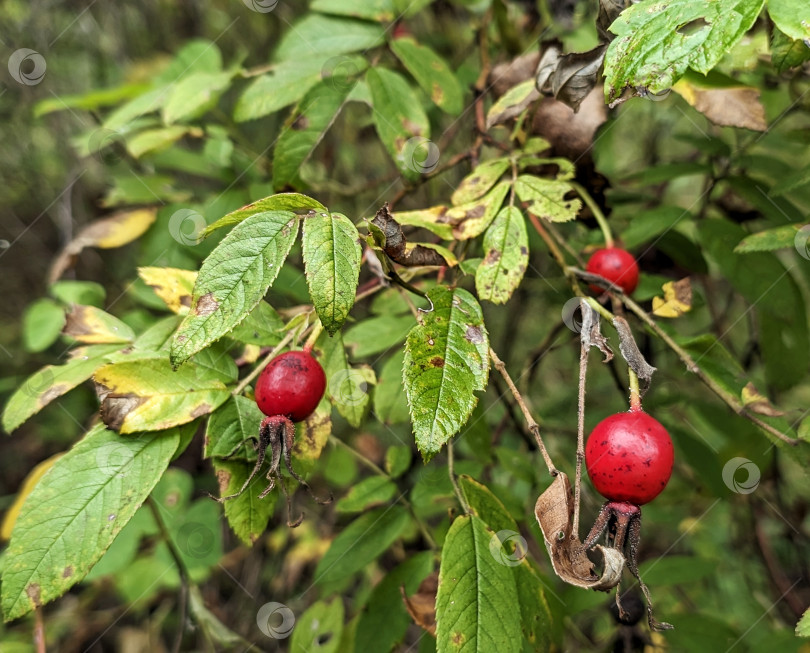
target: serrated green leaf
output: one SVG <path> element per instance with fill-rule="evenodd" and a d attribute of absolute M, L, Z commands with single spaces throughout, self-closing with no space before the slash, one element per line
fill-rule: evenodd
<path fill-rule="evenodd" d="M 354 427 L 359 427 L 362 421 L 370 401 L 371 387 L 375 381 L 373 370 L 367 367 L 355 368 L 350 365 L 346 354 L 343 340 L 339 333 L 331 337 L 327 336 L 321 339 L 324 356 L 322 363 L 327 379 L 327 395 L 343 417 Z"/>
<path fill-rule="evenodd" d="M 324 555 L 319 562 L 315 572 L 315 583 L 322 585 L 346 578 L 366 567 L 393 544 L 411 520 L 406 510 L 397 505 L 385 506 L 363 514 L 339 532 Z"/>
<path fill-rule="evenodd" d="M 94 371 L 106 362 L 105 357 L 119 349 L 121 345 L 90 345 L 73 349 L 69 359 L 65 364 L 58 366 L 49 365 L 41 369 L 28 378 L 18 387 L 5 406 L 2 418 L 3 428 L 8 432 L 13 431 L 52 401 L 66 393 L 91 377 Z"/>
<path fill-rule="evenodd" d="M 517 208 L 509 206 L 501 210 L 485 233 L 483 242 L 485 253 L 484 259 L 476 272 L 476 290 L 479 298 L 498 304 L 506 303 L 520 283 L 527 267 L 529 257 L 528 236 L 523 215 Z"/>
<path fill-rule="evenodd" d="M 523 634 L 533 650 L 538 651 L 546 651 L 551 650 L 552 630 L 552 618 L 548 603 L 545 597 L 544 584 L 525 558 L 521 563 L 512 568 L 515 574 L 517 593 L 517 600 L 519 604 Z"/>
<path fill-rule="evenodd" d="M 405 423 L 409 418 L 409 413 L 407 400 L 403 392 L 402 375 L 404 356 L 404 350 L 400 349 L 389 357 L 380 371 L 380 376 L 374 391 L 374 416 L 381 422 L 386 424 Z"/>
<path fill-rule="evenodd" d="M 803 40 L 810 39 L 810 12 L 806 3 L 802 0 L 767 0 L 768 13 L 776 27 L 792 39 Z"/>
<path fill-rule="evenodd" d="M 353 223 L 344 215 L 337 213 L 317 213 L 306 217 L 303 221 L 303 234 L 302 245 L 307 281 L 314 307 L 326 331 L 332 335 L 341 328 L 354 304 L 359 275 L 362 253 L 359 241 L 359 234 Z"/>
<path fill-rule="evenodd" d="M 178 432 L 167 432 L 135 438 L 122 438 L 99 424 L 54 464 L 28 497 L 12 534 L 3 571 L 2 602 L 5 620 L 13 620 L 60 596 L 82 579 L 100 558 L 148 495 L 165 470 L 178 445 Z"/>
<path fill-rule="evenodd" d="M 776 27 L 773 27 L 771 42 L 770 46 L 772 63 L 780 74 L 791 68 L 797 67 L 806 61 L 810 60 L 810 45 L 808 45 L 802 40 L 792 39 Z"/>
<path fill-rule="evenodd" d="M 287 30 L 274 54 L 274 60 L 281 62 L 305 58 L 321 54 L 335 55 L 359 51 L 366 51 L 383 43 L 383 26 L 361 21 L 327 16 L 311 12 L 293 25 L 291 29 Z"/>
<path fill-rule="evenodd" d="M 395 495 L 397 491 L 396 485 L 384 476 L 372 476 L 361 481 L 350 488 L 349 492 L 336 503 L 335 508 L 337 512 L 347 513 L 360 512 L 379 505 L 388 503 Z"/>
<path fill-rule="evenodd" d="M 227 333 L 241 322 L 261 300 L 277 276 L 295 240 L 298 229 L 297 217 L 292 211 L 269 211 L 251 215 L 233 229 L 203 262 L 196 281 L 190 313 L 185 317 L 172 341 L 171 358 L 173 365 L 178 365 Z"/>
<path fill-rule="evenodd" d="M 796 636 L 806 638 L 810 637 L 810 607 L 804 613 L 799 621 L 796 626 L 795 630 Z"/>
<path fill-rule="evenodd" d="M 408 334 L 403 369 L 403 377 L 417 445 L 425 461 L 430 460 L 441 448 L 466 422 L 477 402 L 474 391 L 486 389 L 489 369 L 488 337 L 480 305 L 469 292 L 460 288 L 452 290 L 443 286 L 436 286 L 427 293 L 433 304 L 433 310 L 422 315 L 422 323 L 416 325 Z"/>
<path fill-rule="evenodd" d="M 512 568 L 499 562 L 490 554 L 489 545 L 493 534 L 478 516 L 465 515 L 456 519 L 452 524 L 443 545 L 436 605 L 437 637 L 437 649 L 443 651 L 491 651 L 520 653 L 522 646 L 521 638 L 514 635 L 522 630 L 515 579 Z"/>
<path fill-rule="evenodd" d="M 229 525 L 233 531 L 244 544 L 251 546 L 264 532 L 273 513 L 278 495 L 275 491 L 262 498 L 258 496 L 266 487 L 267 482 L 263 474 L 258 474 L 241 495 L 224 502 L 224 512 Z M 239 492 L 252 471 L 254 464 L 239 460 L 214 459 L 213 464 L 220 490 L 220 496 L 226 496 Z"/>
<path fill-rule="evenodd" d="M 423 90 L 437 106 L 450 115 L 459 115 L 463 109 L 463 90 L 458 80 L 444 60 L 429 47 L 418 43 L 411 38 L 398 38 L 391 41 L 390 48 Z"/>
<path fill-rule="evenodd" d="M 277 190 L 293 184 L 298 179 L 298 170 L 308 159 L 338 116 L 355 82 L 346 77 L 325 79 L 312 87 L 296 106 L 284 124 L 283 130 L 274 148 L 273 163 L 273 185 Z"/>
<path fill-rule="evenodd" d="M 284 322 L 277 312 L 266 301 L 261 301 L 248 315 L 242 322 L 229 333 L 227 337 L 242 343 L 264 346 L 271 346 L 277 344 L 283 338 Z"/>
<path fill-rule="evenodd" d="M 622 94 L 623 89 L 629 86 L 656 93 L 669 89 L 689 68 L 707 74 L 751 27 L 762 9 L 765 0 L 719 0 L 709 3 L 696 3 L 689 0 L 643 0 L 624 10 L 609 28 L 617 37 L 610 42 L 605 59 L 605 94 L 607 101 L 611 102 Z"/>
<path fill-rule="evenodd" d="M 234 396 L 212 414 L 207 423 L 204 441 L 203 458 L 226 458 L 254 462 L 256 458 L 256 452 L 249 438 L 258 438 L 260 425 L 264 416 L 259 409 L 254 401 L 242 396 Z"/>
<path fill-rule="evenodd" d="M 501 124 L 518 116 L 534 101 L 540 98 L 540 93 L 537 91 L 534 79 L 530 79 L 516 85 L 510 89 L 494 103 L 487 113 L 486 125 L 487 129 L 499 124 Z"/>
<path fill-rule="evenodd" d="M 501 182 L 484 196 L 474 201 L 451 208 L 446 211 L 443 218 L 453 226 L 453 235 L 456 239 L 463 240 L 474 238 L 483 233 L 498 213 L 509 190 L 510 186 L 509 182 Z"/>
<path fill-rule="evenodd" d="M 516 180 L 514 185 L 515 191 L 527 210 L 533 214 L 554 222 L 565 222 L 575 219 L 582 205 L 580 199 L 564 199 L 565 194 L 573 190 L 566 181 L 546 179 L 530 175 L 521 175 Z"/>
<path fill-rule="evenodd" d="M 433 164 L 433 154 L 429 151 L 427 156 L 429 160 L 421 160 L 416 157 L 416 150 L 421 147 L 434 145 L 430 142 L 430 123 L 419 100 L 406 80 L 400 74 L 385 68 L 372 68 L 367 72 L 366 77 L 372 99 L 374 124 L 380 139 L 399 170 L 408 179 L 415 180 Z"/>
<path fill-rule="evenodd" d="M 784 225 L 747 236 L 734 248 L 734 253 L 743 253 L 767 251 L 771 251 L 785 248 L 794 247 L 797 234 L 803 225 Z"/>
<path fill-rule="evenodd" d="M 307 609 L 296 622 L 292 635 L 290 647 L 291 651 L 317 651 L 321 653 L 338 653 L 343 629 L 344 612 L 342 599 L 336 596 L 331 602 L 317 601 L 311 605 Z"/>
<path fill-rule="evenodd" d="M 459 184 L 451 197 L 451 201 L 454 206 L 465 204 L 474 201 L 490 190 L 510 166 L 509 159 L 499 158 L 482 163 L 472 170 Z"/>
<path fill-rule="evenodd" d="M 56 302 L 46 297 L 35 301 L 27 307 L 22 319 L 22 328 L 23 344 L 26 351 L 31 352 L 39 352 L 46 349 L 57 340 L 65 323 L 65 309 Z"/>
<path fill-rule="evenodd" d="M 404 341 L 414 322 L 414 318 L 410 315 L 383 315 L 365 319 L 346 330 L 342 338 L 356 359 L 381 353 Z"/>
<path fill-rule="evenodd" d="M 473 513 L 478 517 L 494 532 L 509 530 L 519 533 L 517 524 L 503 504 L 488 488 L 468 475 L 463 474 L 458 477 L 459 486 Z"/>
<path fill-rule="evenodd" d="M 278 193 L 252 203 L 225 215 L 204 229 L 200 234 L 200 239 L 205 238 L 215 231 L 226 226 L 236 225 L 255 214 L 272 211 L 290 211 L 296 214 L 304 215 L 314 211 L 328 212 L 327 208 L 315 199 L 299 193 Z"/>
<path fill-rule="evenodd" d="M 174 122 L 196 118 L 203 114 L 217 103 L 221 95 L 228 87 L 233 76 L 233 72 L 225 72 L 221 73 L 196 73 L 188 76 L 172 86 L 162 110 L 162 116 L 165 123 L 170 125 Z"/>
<path fill-rule="evenodd" d="M 101 403 L 101 417 L 107 426 L 122 433 L 162 430 L 190 422 L 200 416 L 210 413 L 229 398 L 230 394 L 225 385 L 227 377 L 222 371 L 205 366 L 190 363 L 174 372 L 168 359 L 162 358 L 110 364 L 99 369 L 94 374 Z"/>

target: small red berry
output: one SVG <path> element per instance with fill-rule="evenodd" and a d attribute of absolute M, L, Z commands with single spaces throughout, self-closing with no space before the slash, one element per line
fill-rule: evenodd
<path fill-rule="evenodd" d="M 261 411 L 268 416 L 287 416 L 294 422 L 303 421 L 314 411 L 324 394 L 326 383 L 326 378 L 322 366 L 306 351 L 291 351 L 274 358 L 260 374 L 256 383 L 255 400 Z"/>
<path fill-rule="evenodd" d="M 598 249 L 587 262 L 586 271 L 601 276 L 622 288 L 625 294 L 631 294 L 638 285 L 639 277 L 639 268 L 633 256 L 625 250 L 617 247 Z M 604 292 L 604 288 L 594 285 L 590 285 L 591 290 L 598 293 Z"/>
<path fill-rule="evenodd" d="M 642 411 L 631 411 L 612 415 L 600 422 L 591 433 L 585 446 L 585 461 L 588 474 L 596 490 L 610 501 L 630 503 L 640 505 L 650 502 L 666 487 L 672 472 L 674 457 L 673 445 L 670 436 L 661 423 Z"/>

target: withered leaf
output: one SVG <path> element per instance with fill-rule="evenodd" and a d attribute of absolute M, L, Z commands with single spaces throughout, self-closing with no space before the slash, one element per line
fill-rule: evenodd
<path fill-rule="evenodd" d="M 423 266 L 441 266 L 448 265 L 448 261 L 436 250 L 417 244 L 409 246 L 401 227 L 390 212 L 387 201 L 377 212 L 371 223 L 381 230 L 385 240 L 383 249 L 387 256 L 397 263 L 406 267 Z"/>
<path fill-rule="evenodd" d="M 751 412 L 770 417 L 779 417 L 785 415 L 785 412 L 780 410 L 773 406 L 769 399 L 756 388 L 753 383 L 749 382 L 742 390 L 741 395 L 742 402 L 746 409 Z"/>
<path fill-rule="evenodd" d="M 581 588 L 607 591 L 619 583 L 625 562 L 624 556 L 618 550 L 598 545 L 594 547 L 603 557 L 603 572 L 601 577 L 596 574 L 593 564 L 587 555 L 585 547 L 573 531 L 573 493 L 567 475 L 560 472 L 549 487 L 540 495 L 535 506 L 535 515 L 542 532 L 545 544 L 555 572 L 564 582 Z"/>
<path fill-rule="evenodd" d="M 413 619 L 415 624 L 419 626 L 434 637 L 436 636 L 436 598 L 438 587 L 438 570 L 424 579 L 418 588 L 417 593 L 409 597 L 406 594 L 404 586 L 399 587 L 406 609 Z"/>
<path fill-rule="evenodd" d="M 675 318 L 691 310 L 692 304 L 692 292 L 691 283 L 689 277 L 677 281 L 664 283 L 663 287 L 664 297 L 654 297 L 652 301 L 653 311 L 654 315 L 661 317 Z"/>
<path fill-rule="evenodd" d="M 650 382 L 653 374 L 657 369 L 649 364 L 640 351 L 628 323 L 624 318 L 618 316 L 613 318 L 613 324 L 617 332 L 620 342 L 619 348 L 622 355 L 638 377 L 648 383 Z"/>
<path fill-rule="evenodd" d="M 584 298 L 580 300 L 580 308 L 582 316 L 582 322 L 580 334 L 582 346 L 586 348 L 597 347 L 605 356 L 603 362 L 609 362 L 613 357 L 613 353 L 606 338 L 602 335 L 599 320 L 599 316 L 593 308 L 592 308 Z"/>

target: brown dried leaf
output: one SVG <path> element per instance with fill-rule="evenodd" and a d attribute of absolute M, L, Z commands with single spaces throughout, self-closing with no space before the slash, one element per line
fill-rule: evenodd
<path fill-rule="evenodd" d="M 664 293 L 664 298 L 654 297 L 652 301 L 653 310 L 653 314 L 659 317 L 676 318 L 691 310 L 692 304 L 692 292 L 691 283 L 689 277 L 686 277 L 678 281 L 665 283 L 662 288 Z"/>
<path fill-rule="evenodd" d="M 593 548 L 603 555 L 604 570 L 601 577 L 597 575 L 582 543 L 573 531 L 573 493 L 567 475 L 560 472 L 549 487 L 540 495 L 535 506 L 535 515 L 542 532 L 554 571 L 565 582 L 581 588 L 599 590 L 609 590 L 619 583 L 625 562 L 624 556 L 618 550 L 597 545 Z"/>
<path fill-rule="evenodd" d="M 777 417 L 784 416 L 785 412 L 780 410 L 773 406 L 769 399 L 764 395 L 749 381 L 743 389 L 741 395 L 742 402 L 746 409 L 751 412 L 770 417 Z"/>
<path fill-rule="evenodd" d="M 424 579 L 418 589 L 417 593 L 410 597 L 406 595 L 404 586 L 399 587 L 406 609 L 413 619 L 415 624 L 419 626 L 434 637 L 436 636 L 436 599 L 438 584 L 438 570 Z"/>
<path fill-rule="evenodd" d="M 406 267 L 423 266 L 441 266 L 448 265 L 448 261 L 437 251 L 421 245 L 416 244 L 409 246 L 400 225 L 393 217 L 390 212 L 387 201 L 370 222 L 381 230 L 385 238 L 385 242 L 382 246 L 387 256 L 397 263 Z"/>
<path fill-rule="evenodd" d="M 764 108 L 760 100 L 760 91 L 756 88 L 740 86 L 736 87 L 712 88 L 704 88 L 685 78 L 677 82 L 672 88 L 690 104 L 717 125 L 739 127 L 757 131 L 766 131 L 768 127 Z"/>
<path fill-rule="evenodd" d="M 609 362 L 614 356 L 606 338 L 602 335 L 600 325 L 599 316 L 593 308 L 588 303 L 586 299 L 580 299 L 580 308 L 582 316 L 582 322 L 580 334 L 582 346 L 586 348 L 597 347 L 605 356 L 603 362 Z"/>
<path fill-rule="evenodd" d="M 649 364 L 641 353 L 636 343 L 629 325 L 625 319 L 617 316 L 613 320 L 613 324 L 616 329 L 620 342 L 619 348 L 622 355 L 638 377 L 648 383 L 650 382 L 653 374 L 657 369 Z"/>

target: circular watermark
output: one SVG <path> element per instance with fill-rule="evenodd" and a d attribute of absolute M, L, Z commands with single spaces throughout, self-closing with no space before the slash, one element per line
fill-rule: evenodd
<path fill-rule="evenodd" d="M 749 459 L 741 457 L 734 457 L 725 464 L 722 471 L 722 477 L 726 486 L 734 492 L 740 494 L 750 494 L 756 490 L 760 482 L 761 474 L 759 467 Z M 739 478 L 743 474 L 745 478 Z"/>
<path fill-rule="evenodd" d="M 518 533 L 511 530 L 502 530 L 492 535 L 489 544 L 489 551 L 495 561 L 502 565 L 513 567 L 519 565 L 527 554 L 527 541 Z M 507 542 L 511 544 L 511 547 L 505 546 Z"/>
<path fill-rule="evenodd" d="M 581 298 L 575 297 L 566 301 L 562 308 L 561 315 L 563 322 L 569 329 L 575 333 L 581 333 L 583 321 L 582 312 L 583 308 Z M 586 309 L 595 314 L 594 309 L 589 306 Z"/>
<path fill-rule="evenodd" d="M 355 58 L 344 55 L 338 55 L 327 60 L 324 64 L 321 70 L 321 77 L 324 81 L 328 80 L 329 84 L 337 91 L 345 91 L 352 85 L 360 73 L 360 69 Z"/>
<path fill-rule="evenodd" d="M 198 522 L 187 522 L 179 530 L 176 540 L 178 545 L 182 552 L 191 557 L 196 558 L 203 558 L 210 554 L 213 549 L 215 541 L 215 536 L 213 531 L 205 525 Z"/>
<path fill-rule="evenodd" d="M 11 244 L 8 240 L 4 239 L 0 239 L 0 251 L 2 251 L 6 250 L 10 248 Z"/>
<path fill-rule="evenodd" d="M 23 392 L 30 397 L 34 398 L 40 396 L 49 388 L 53 386 L 54 382 L 54 375 L 50 367 L 46 367 L 39 370 L 26 380 L 23 386 Z"/>
<path fill-rule="evenodd" d="M 426 174 L 432 172 L 438 165 L 440 154 L 439 148 L 435 143 L 428 139 L 423 137 L 412 137 L 405 143 L 400 156 L 406 168 L 421 174 Z"/>
<path fill-rule="evenodd" d="M 796 250 L 799 254 L 801 256 L 807 260 L 810 260 L 810 224 L 808 224 L 799 229 L 794 238 L 794 245 Z"/>
<path fill-rule="evenodd" d="M 33 86 L 39 84 L 44 77 L 47 67 L 46 62 L 44 57 L 33 49 L 26 48 L 22 48 L 13 52 L 9 58 L 8 63 L 8 70 L 13 79 L 19 83 L 26 86 Z"/>
<path fill-rule="evenodd" d="M 110 475 L 121 475 L 131 463 L 134 458 L 133 452 L 121 442 L 110 441 L 99 446 L 95 451 L 96 467 L 103 473 Z"/>
<path fill-rule="evenodd" d="M 353 369 L 343 369 L 333 374 L 329 380 L 330 395 L 341 405 L 356 406 L 361 404 L 367 399 L 368 391 L 368 382 L 360 371 Z"/>
<path fill-rule="evenodd" d="M 169 230 L 171 235 L 174 240 L 183 245 L 192 246 L 198 245 L 201 239 L 200 235 L 207 225 L 205 218 L 195 210 L 189 209 L 180 209 L 173 214 L 169 221 Z"/>
<path fill-rule="evenodd" d="M 126 145 L 124 137 L 120 132 L 111 129 L 101 128 L 94 131 L 90 136 L 88 140 L 88 151 L 90 155 L 106 165 L 112 165 L 122 160 L 126 155 Z"/>
<path fill-rule="evenodd" d="M 656 92 L 652 92 L 647 89 L 642 87 L 638 89 L 639 96 L 650 101 L 656 102 L 660 102 L 664 101 L 669 97 L 672 92 L 672 89 L 665 89 L 662 91 Z"/>
<path fill-rule="evenodd" d="M 244 5 L 254 12 L 259 13 L 270 13 L 276 8 L 279 3 L 279 0 L 242 0 Z"/>
<path fill-rule="evenodd" d="M 284 639 L 290 636 L 293 630 L 295 623 L 295 615 L 286 605 L 276 602 L 269 602 L 261 606 L 257 613 L 257 624 L 262 633 L 268 637 L 275 639 Z"/>

